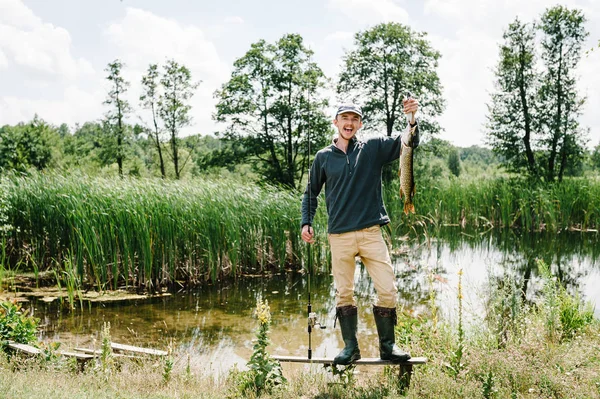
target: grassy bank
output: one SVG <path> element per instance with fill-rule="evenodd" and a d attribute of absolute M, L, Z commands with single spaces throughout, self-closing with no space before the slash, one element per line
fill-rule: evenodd
<path fill-rule="evenodd" d="M 410 388 L 404 397 L 397 387 L 397 370 L 385 368 L 371 369 L 369 373 L 334 378 L 319 366 L 310 369 L 284 367 L 285 382 L 262 391 L 265 398 L 428 398 L 600 398 L 600 322 L 594 319 L 590 309 L 565 291 L 540 263 L 541 272 L 544 277 L 542 295 L 533 303 L 524 302 L 515 286 L 507 279 L 500 285 L 490 286 L 486 314 L 470 327 L 463 326 L 462 317 L 462 303 L 459 299 L 459 319 L 452 321 L 438 321 L 431 315 L 416 317 L 402 313 L 397 328 L 397 343 L 415 355 L 428 357 L 429 363 L 415 368 Z M 92 363 L 82 372 L 77 372 L 74 364 L 50 357 L 46 360 L 20 360 L 14 357 L 9 360 L 0 354 L 0 396 L 4 398 L 49 398 L 80 397 L 93 398 L 252 398 L 257 396 L 248 384 L 248 372 L 234 371 L 217 379 L 206 371 L 207 365 L 190 362 L 188 353 L 175 353 L 164 359 L 136 362 L 111 358 L 109 353 L 101 356 L 97 363 Z M 459 281 L 456 294 L 461 298 L 461 286 Z M 256 338 L 260 342 L 260 329 Z"/>
<path fill-rule="evenodd" d="M 128 285 L 151 290 L 177 281 L 186 284 L 227 276 L 262 273 L 268 270 L 299 269 L 307 265 L 307 249 L 299 239 L 300 194 L 238 182 L 201 180 L 176 182 L 153 179 L 112 179 L 34 174 L 27 177 L 15 175 L 1 178 L 0 226 L 12 225 L 7 234 L 0 232 L 3 248 L 0 258 L 0 268 L 37 272 L 51 269 L 64 286 L 79 288 L 87 286 L 106 288 Z M 393 236 L 424 231 L 431 236 L 438 227 L 456 225 L 468 228 L 515 228 L 528 231 L 542 230 L 556 232 L 565 229 L 596 229 L 600 224 L 600 182 L 574 179 L 555 185 L 533 185 L 524 181 L 503 179 L 474 181 L 453 180 L 433 181 L 421 179 L 415 201 L 417 215 L 404 216 L 396 180 L 385 191 L 385 203 L 392 220 L 391 231 Z M 315 226 L 318 240 L 311 253 L 316 270 L 327 270 L 329 261 L 327 245 L 325 207 L 322 200 Z"/>

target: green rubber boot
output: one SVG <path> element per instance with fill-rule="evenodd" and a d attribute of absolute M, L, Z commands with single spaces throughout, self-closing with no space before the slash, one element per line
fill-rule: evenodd
<path fill-rule="evenodd" d="M 333 363 L 336 365 L 348 365 L 361 358 L 360 352 L 356 335 L 357 333 L 357 323 L 358 319 L 356 306 L 349 305 L 336 308 L 336 318 L 339 322 L 345 347 L 334 359 Z"/>
<path fill-rule="evenodd" d="M 379 337 L 380 353 L 380 358 L 383 360 L 389 360 L 395 363 L 405 362 L 411 358 L 411 355 L 399 349 L 395 343 L 395 333 L 394 329 L 397 322 L 397 314 L 395 308 L 388 308 L 373 306 L 373 312 Z"/>

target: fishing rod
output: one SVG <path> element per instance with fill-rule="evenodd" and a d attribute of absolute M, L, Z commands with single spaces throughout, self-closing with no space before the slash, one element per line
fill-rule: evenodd
<path fill-rule="evenodd" d="M 307 305 L 308 324 L 307 328 L 308 336 L 308 349 L 307 358 L 312 360 L 312 331 L 315 326 L 319 326 L 322 330 L 327 327 L 318 322 L 316 313 L 312 311 L 311 296 L 311 285 L 312 263 L 312 258 L 311 243 L 307 243 L 308 245 L 307 278 L 307 296 L 308 300 Z M 312 193 L 311 184 L 311 166 L 310 161 L 311 147 L 310 124 L 311 118 L 310 109 L 310 83 L 307 87 L 307 138 L 307 158 L 308 180 L 307 188 L 308 196 L 308 217 L 310 222 L 311 214 L 311 207 L 312 203 L 311 198 Z M 311 56 L 309 52 L 309 69 L 311 65 Z M 311 224 L 308 225 L 309 233 L 312 228 L 314 234 Z"/>

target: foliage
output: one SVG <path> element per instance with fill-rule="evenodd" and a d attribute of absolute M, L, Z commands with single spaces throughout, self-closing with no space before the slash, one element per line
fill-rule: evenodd
<path fill-rule="evenodd" d="M 58 141 L 59 137 L 57 131 L 41 119 L 37 115 L 28 123 L 23 123 L 13 126 L 7 126 L 0 127 L 0 169 L 14 169 L 20 171 L 25 171 L 30 168 L 34 168 L 41 170 L 50 165 L 53 153 L 52 149 L 53 143 Z"/>
<path fill-rule="evenodd" d="M 496 91 L 492 95 L 492 104 L 488 106 L 488 140 L 498 154 L 502 155 L 505 165 L 511 170 L 519 172 L 526 171 L 528 175 L 543 177 L 546 181 L 562 180 L 565 175 L 574 175 L 581 172 L 587 130 L 580 126 L 578 121 L 585 99 L 578 96 L 574 73 L 581 56 L 581 46 L 587 35 L 584 27 L 585 17 L 581 11 L 567 9 L 561 5 L 545 10 L 538 23 L 524 24 L 517 19 L 510 25 L 504 35 L 505 42 L 500 49 L 500 60 L 496 70 Z M 542 69 L 536 67 L 536 41 L 540 43 L 540 54 Z M 541 39 L 536 38 L 535 26 L 541 34 Z"/>
<path fill-rule="evenodd" d="M 8 223 L 9 219 L 10 209 L 10 202 L 8 198 L 9 192 L 8 193 L 9 186 L 5 180 L 0 180 L 0 238 L 4 238 L 4 237 L 13 227 Z"/>
<path fill-rule="evenodd" d="M 448 157 L 448 167 L 451 172 L 454 176 L 459 177 L 461 172 L 461 170 L 460 157 L 457 149 L 455 148 L 454 148 L 449 152 Z"/>
<path fill-rule="evenodd" d="M 379 130 L 384 128 L 389 137 L 393 131 L 402 131 L 407 125 L 402 109 L 402 99 L 409 93 L 420 101 L 419 122 L 421 131 L 431 135 L 439 132 L 441 126 L 433 119 L 443 112 L 444 104 L 441 94 L 442 89 L 437 70 L 440 53 L 432 48 L 426 37 L 426 33 L 412 31 L 409 26 L 391 22 L 377 25 L 372 28 L 356 33 L 354 42 L 355 48 L 346 52 L 343 58 L 343 67 L 337 87 L 338 97 L 343 101 L 351 100 L 362 105 L 366 122 L 365 129 Z"/>
<path fill-rule="evenodd" d="M 518 341 L 523 334 L 522 327 L 524 326 L 523 317 L 529 310 L 524 301 L 524 294 L 518 286 L 513 276 L 500 276 L 497 281 L 491 282 L 491 292 L 495 294 L 489 297 L 486 309 L 486 321 L 489 329 L 493 332 L 496 339 L 498 348 L 506 347 L 509 342 Z"/>
<path fill-rule="evenodd" d="M 542 260 L 538 260 L 538 267 L 543 278 L 544 284 L 543 290 L 544 294 L 544 301 L 541 308 L 542 313 L 545 319 L 546 334 L 548 339 L 553 342 L 572 339 L 594 321 L 594 311 L 590 304 L 584 304 L 578 294 L 573 296 L 569 294 L 565 288 L 550 272 L 548 265 Z"/>
<path fill-rule="evenodd" d="M 153 128 L 147 129 L 159 156 L 159 160 L 161 175 L 162 179 L 166 177 L 165 166 L 162 150 L 161 133 L 161 129 L 159 128 L 157 119 L 158 117 L 158 107 L 160 96 L 159 87 L 160 79 L 160 75 L 157 64 L 150 64 L 147 71 L 147 74 L 142 77 L 142 93 L 140 96 L 140 100 L 141 106 L 151 112 Z"/>
<path fill-rule="evenodd" d="M 191 124 L 192 119 L 190 115 L 191 107 L 189 102 L 200 83 L 192 81 L 191 71 L 171 58 L 164 67 L 164 71 L 160 79 L 160 83 L 163 90 L 158 100 L 158 114 L 162 121 L 165 129 L 169 135 L 170 155 L 173 163 L 176 179 L 179 179 L 182 171 L 185 167 L 189 159 L 189 155 L 180 164 L 179 141 L 179 136 L 181 129 Z"/>
<path fill-rule="evenodd" d="M 114 158 L 117 160 L 119 176 L 123 176 L 123 167 L 125 136 L 125 125 L 124 120 L 131 111 L 131 107 L 125 98 L 125 94 L 130 84 L 122 76 L 122 71 L 124 64 L 117 59 L 107 65 L 105 70 L 108 74 L 107 79 L 111 84 L 108 96 L 104 103 L 110 107 L 106 114 L 106 120 L 108 127 L 107 131 L 109 131 L 114 141 Z"/>
<path fill-rule="evenodd" d="M 253 392 L 258 395 L 264 392 L 271 393 L 275 387 L 288 383 L 286 379 L 283 375 L 281 367 L 278 361 L 272 359 L 266 349 L 270 342 L 268 335 L 271 322 L 271 317 L 270 308 L 267 301 L 258 300 L 256 305 L 255 314 L 259 323 L 256 333 L 256 340 L 253 349 L 253 353 L 247 365 L 250 369 L 240 375 L 240 390 L 244 396 L 249 392 Z"/>
<path fill-rule="evenodd" d="M 593 167 L 594 168 L 599 171 L 600 171 L 600 144 L 598 144 L 594 149 L 591 155 L 591 163 Z"/>
<path fill-rule="evenodd" d="M 218 101 L 214 120 L 228 124 L 224 135 L 227 140 L 240 141 L 245 151 L 236 153 L 249 161 L 268 183 L 293 188 L 297 187 L 307 167 L 307 147 L 309 139 L 314 152 L 326 143 L 330 125 L 324 113 L 327 101 L 320 96 L 319 91 L 325 88 L 326 79 L 321 69 L 311 60 L 313 52 L 304 45 L 302 37 L 296 34 L 286 34 L 272 45 L 263 40 L 252 44 L 250 50 L 242 57 L 235 61 L 231 78 L 215 94 Z"/>
<path fill-rule="evenodd" d="M 540 29 L 544 35 L 541 42 L 542 50 L 542 60 L 546 67 L 540 90 L 541 103 L 544 108 L 553 110 L 551 114 L 542 119 L 545 127 L 544 136 L 542 140 L 550 149 L 546 157 L 548 162 L 546 172 L 549 180 L 553 180 L 557 176 L 561 181 L 568 166 L 581 161 L 585 143 L 585 132 L 581 128 L 577 119 L 581 116 L 581 108 L 586 100 L 577 95 L 575 70 L 581 57 L 582 44 L 588 35 L 584 26 L 586 19 L 580 10 L 570 10 L 563 6 L 556 6 L 545 11 L 541 18 Z"/>
<path fill-rule="evenodd" d="M 511 170 L 520 172 L 526 171 L 533 176 L 538 172 L 534 152 L 535 134 L 539 132 L 540 126 L 538 122 L 537 92 L 539 87 L 540 75 L 535 68 L 536 63 L 535 46 L 535 33 L 533 24 L 522 23 L 517 17 L 509 26 L 503 35 L 505 42 L 500 47 L 500 60 L 496 69 L 496 91 L 492 95 L 492 104 L 488 106 L 488 141 L 497 153 L 503 157 L 505 165 Z"/>
<path fill-rule="evenodd" d="M 0 304 L 0 349 L 5 350 L 8 341 L 24 344 L 34 344 L 37 340 L 37 331 L 39 320 L 28 315 L 28 311 L 23 311 L 21 306 L 18 302 L 2 301 Z"/>

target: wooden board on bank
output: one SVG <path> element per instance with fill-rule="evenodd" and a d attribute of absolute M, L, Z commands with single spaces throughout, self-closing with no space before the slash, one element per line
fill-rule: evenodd
<path fill-rule="evenodd" d="M 31 345 L 11 342 L 7 345 L 12 349 L 31 356 L 36 356 L 41 354 L 42 350 Z M 73 352 L 65 351 L 56 351 L 55 353 L 62 356 L 75 358 L 80 361 L 85 361 L 90 360 L 94 358 L 94 356 L 89 354 Z"/>
<path fill-rule="evenodd" d="M 423 364 L 427 363 L 427 357 L 414 357 L 405 362 L 399 363 L 394 363 L 387 360 L 383 360 L 379 358 L 363 358 L 355 362 L 355 364 L 360 365 L 412 365 L 416 365 Z M 304 363 L 331 364 L 333 364 L 333 358 L 316 358 L 308 359 L 307 357 L 295 356 L 272 356 L 272 358 L 281 362 Z"/>
<path fill-rule="evenodd" d="M 134 346 L 115 343 L 113 342 L 111 345 L 112 349 L 119 352 L 128 352 L 137 354 L 142 355 L 161 356 L 165 356 L 169 353 L 166 351 L 154 349 L 138 347 Z"/>

